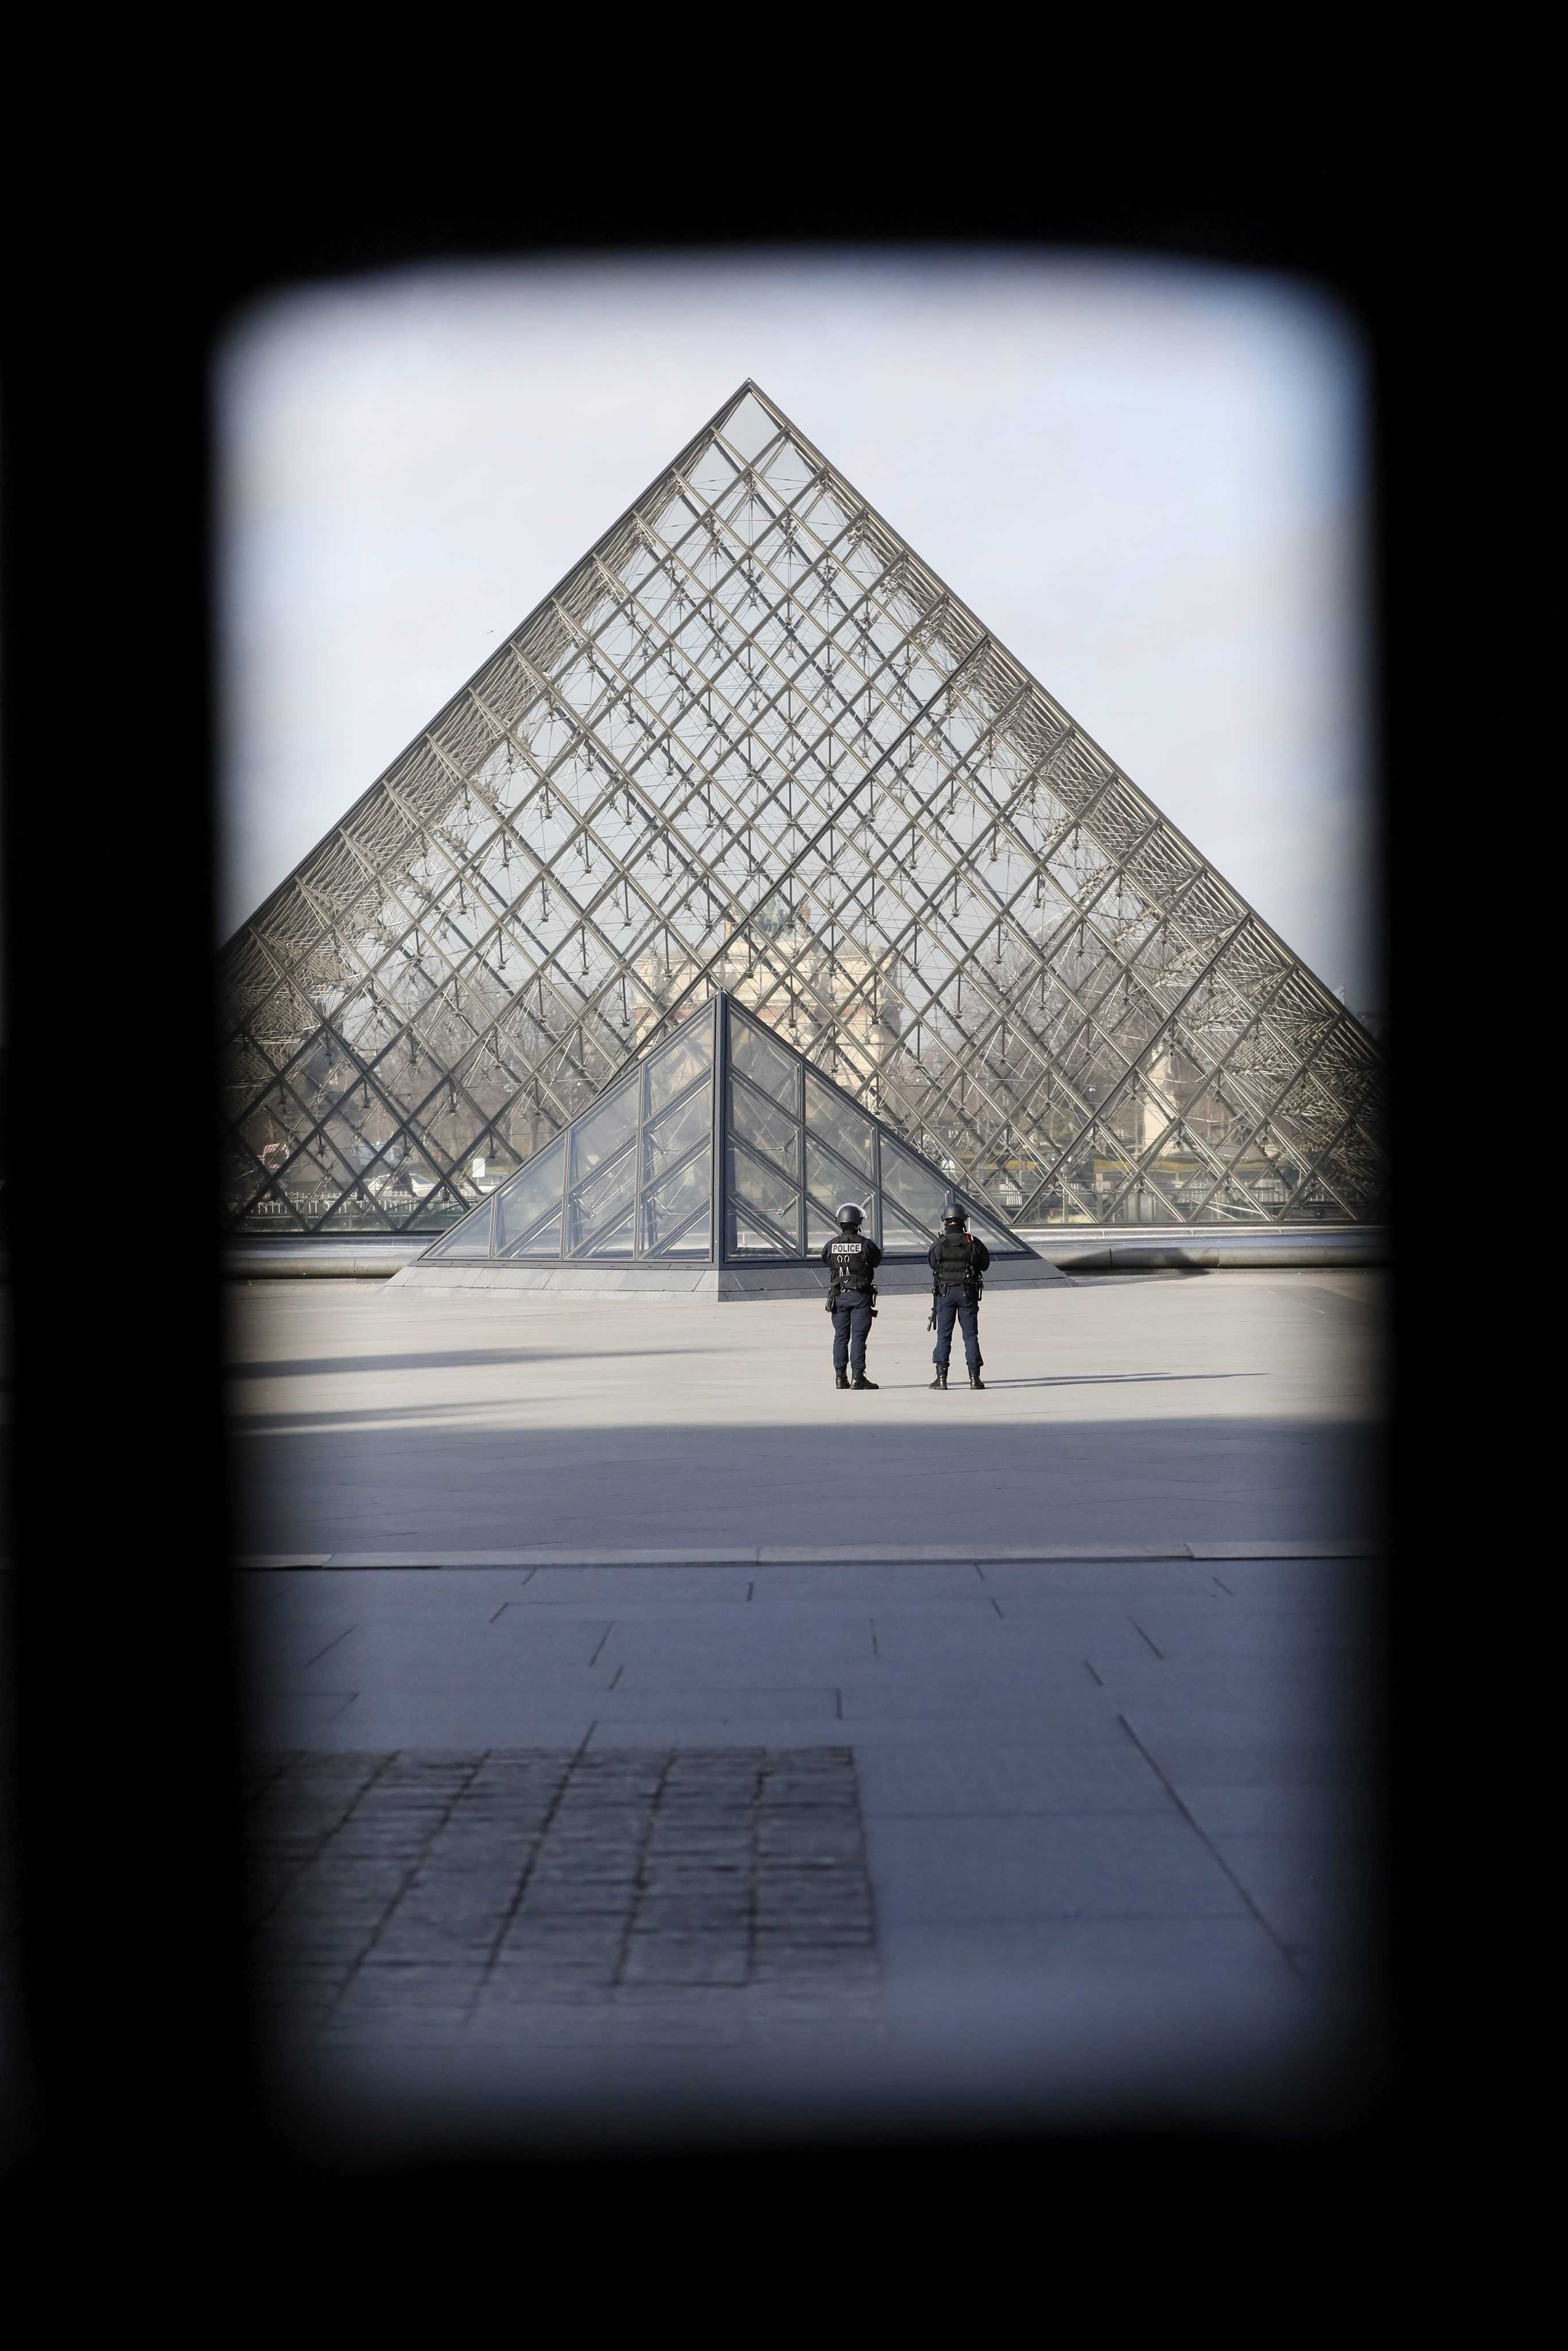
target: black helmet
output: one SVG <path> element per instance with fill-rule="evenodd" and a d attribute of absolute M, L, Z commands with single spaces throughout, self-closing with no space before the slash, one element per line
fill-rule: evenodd
<path fill-rule="evenodd" d="M 950 1190 L 946 1196 L 943 1214 L 945 1225 L 961 1228 L 967 1223 L 967 1213 L 954 1192 Z"/>
<path fill-rule="evenodd" d="M 852 1202 L 846 1202 L 837 1208 L 837 1220 L 841 1226 L 852 1228 L 860 1226 L 863 1220 L 863 1212 L 860 1206 Z"/>

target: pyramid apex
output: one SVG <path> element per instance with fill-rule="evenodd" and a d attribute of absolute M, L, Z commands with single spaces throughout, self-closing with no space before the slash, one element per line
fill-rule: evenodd
<path fill-rule="evenodd" d="M 497 1254 L 552 1262 L 807 1263 L 816 1223 L 848 1177 L 879 1193 L 883 1234 L 921 1259 L 951 1184 L 979 1216 L 1100 1224 L 1359 1219 L 1375 1212 L 1385 1179 L 1375 1042 L 749 374 L 239 931 L 225 954 L 225 1205 L 240 1230 L 444 1233 L 443 1259 L 473 1253 L 494 1206 Z M 720 967 L 736 977 L 714 1031 L 711 1117 L 699 1105 L 702 1038 L 674 1028 Z M 658 1029 L 646 1115 L 616 1094 Z M 566 1175 L 583 1120 L 599 1180 Z M 644 1176 L 638 1131 L 674 1112 Z M 793 1054 L 799 1033 L 845 1081 Z M 724 1130 L 731 1061 L 741 1134 Z M 718 1032 L 747 1034 L 735 1057 Z"/>
<path fill-rule="evenodd" d="M 760 399 L 769 410 L 781 414 L 777 403 L 755 378 L 747 376 L 737 386 L 733 393 L 728 397 L 719 413 L 724 414 L 729 413 L 748 394 Z"/>

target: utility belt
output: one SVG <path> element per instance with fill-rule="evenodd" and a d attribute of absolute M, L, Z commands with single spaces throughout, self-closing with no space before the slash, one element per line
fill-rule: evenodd
<path fill-rule="evenodd" d="M 938 1305 L 946 1289 L 959 1286 L 944 1282 L 939 1270 L 934 1277 L 932 1303 L 926 1329 L 934 1331 L 937 1328 Z M 967 1301 L 977 1307 L 983 1292 L 983 1274 L 972 1270 L 965 1279 L 962 1285 Z"/>
<path fill-rule="evenodd" d="M 863 1284 L 841 1283 L 831 1281 L 825 1303 L 827 1311 L 832 1313 L 841 1299 L 857 1300 L 862 1298 L 868 1301 L 873 1318 L 877 1314 L 877 1291 L 874 1282 Z"/>

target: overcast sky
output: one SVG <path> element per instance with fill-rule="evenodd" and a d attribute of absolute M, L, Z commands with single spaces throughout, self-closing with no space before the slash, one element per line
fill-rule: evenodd
<path fill-rule="evenodd" d="M 872 253 L 406 271 L 275 298 L 233 334 L 216 375 L 224 477 L 221 590 L 227 680 L 224 933 L 243 920 L 746 377 L 752 376 L 1298 952 L 1360 1011 L 1378 1011 L 1382 989 L 1367 903 L 1372 778 L 1363 698 L 1363 378 L 1356 340 L 1338 315 L 1305 288 L 1248 273 L 1070 259 L 1051 264 L 1002 254 L 890 261 Z"/>

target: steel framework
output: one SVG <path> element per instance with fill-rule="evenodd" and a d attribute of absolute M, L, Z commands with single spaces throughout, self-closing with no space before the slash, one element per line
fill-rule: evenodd
<path fill-rule="evenodd" d="M 1386 1198 L 1381 1053 L 1363 1027 L 755 385 L 745 383 L 236 934 L 223 954 L 225 1218 L 232 1229 L 440 1232 L 514 1172 L 643 1050 L 723 987 L 979 1200 L 1012 1222 L 1279 1222 L 1377 1217 Z"/>
<path fill-rule="evenodd" d="M 719 990 L 488 1196 L 435 1241 L 422 1260 L 507 1260 L 520 1264 L 625 1266 L 814 1264 L 836 1233 L 839 1205 L 852 1202 L 888 1261 L 924 1259 L 955 1193 L 968 1213 L 970 1228 L 996 1257 L 1035 1258 L 1027 1242 L 971 1202 L 768 1027 Z"/>

